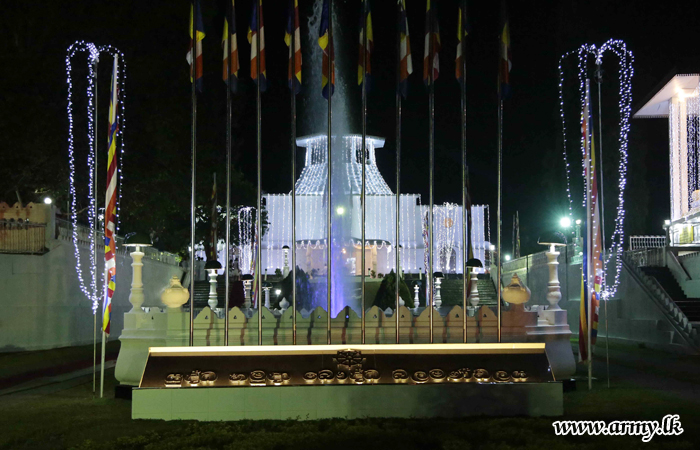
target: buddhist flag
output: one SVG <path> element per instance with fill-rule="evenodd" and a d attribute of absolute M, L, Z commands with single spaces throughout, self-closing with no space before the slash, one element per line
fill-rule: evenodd
<path fill-rule="evenodd" d="M 409 32 L 405 2 L 405 0 L 398 0 L 400 11 L 398 27 L 400 36 L 400 69 L 399 90 L 402 96 L 406 99 L 408 91 L 408 84 L 407 77 L 413 72 Z"/>
<path fill-rule="evenodd" d="M 102 329 L 108 336 L 110 332 L 112 301 L 116 285 L 116 245 L 115 241 L 116 215 L 117 162 L 116 147 L 118 96 L 118 56 L 114 55 L 111 92 L 110 99 L 108 126 L 108 160 L 105 205 L 105 228 L 104 232 L 105 244 L 105 269 L 107 277 L 106 293 L 103 308 L 103 316 Z"/>
<path fill-rule="evenodd" d="M 222 41 L 223 55 L 223 78 L 224 82 L 228 82 L 231 92 L 236 93 L 238 89 L 238 78 L 239 62 L 237 42 L 235 11 L 235 0 L 231 0 L 227 7 L 227 13 L 224 21 L 224 25 Z"/>
<path fill-rule="evenodd" d="M 435 0 L 431 0 L 427 0 L 426 5 L 426 13 L 424 61 L 423 79 L 426 86 L 438 79 L 439 75 L 439 53 L 441 46 L 438 21 L 435 9 Z"/>
<path fill-rule="evenodd" d="M 251 52 L 250 56 L 251 68 L 251 77 L 256 83 L 260 82 L 260 91 L 265 92 L 267 87 L 266 78 L 265 47 L 265 39 L 263 15 L 262 0 L 258 0 L 254 2 L 249 29 L 247 35 L 248 41 L 251 45 Z M 257 37 L 258 31 L 260 34 L 260 50 L 258 55 L 258 46 Z M 260 75 L 258 76 L 257 64 L 259 55 L 260 61 Z M 258 17 L 259 17 L 260 26 L 258 28 Z M 258 7 L 260 12 L 258 15 Z"/>
<path fill-rule="evenodd" d="M 510 85 L 509 76 L 512 66 L 511 48 L 510 37 L 509 23 L 506 10 L 505 1 L 503 0 L 501 8 L 501 25 L 500 48 L 499 71 L 499 96 L 501 100 L 510 97 Z"/>
<path fill-rule="evenodd" d="M 301 42 L 299 21 L 298 0 L 289 0 L 289 4 L 285 34 L 285 42 L 289 49 L 288 78 L 288 84 L 295 94 L 299 93 L 301 89 L 301 80 L 302 74 L 301 70 L 302 64 L 302 58 L 300 42 Z M 292 48 L 292 33 L 294 36 L 294 48 Z"/>
<path fill-rule="evenodd" d="M 584 149 L 586 186 L 590 191 L 590 204 L 585 205 L 588 216 L 585 227 L 583 247 L 582 282 L 580 312 L 579 341 L 579 361 L 588 361 L 588 313 L 590 307 L 591 313 L 590 336 L 591 346 L 595 345 L 597 334 L 599 307 L 599 295 L 601 291 L 603 271 L 600 219 L 598 204 L 597 181 L 595 166 L 595 157 L 594 140 L 590 129 L 590 125 L 588 112 L 589 94 L 587 94 L 586 104 L 584 108 L 584 116 L 582 120 L 582 139 L 584 143 Z M 590 151 L 587 143 L 590 142 Z M 590 272 L 591 278 L 587 278 Z"/>
<path fill-rule="evenodd" d="M 368 0 L 362 0 L 362 11 L 360 15 L 359 36 L 358 78 L 358 85 L 362 85 L 365 80 L 365 85 L 368 90 L 371 86 L 371 56 L 373 49 L 373 36 L 372 23 L 371 8 Z M 366 48 L 364 34 L 365 28 L 367 33 L 366 42 Z"/>
<path fill-rule="evenodd" d="M 329 90 L 332 97 L 335 83 L 335 66 L 334 59 L 333 40 L 330 31 L 330 9 L 329 0 L 323 0 L 322 11 L 318 43 L 323 51 L 322 70 L 322 94 L 324 98 L 329 99 Z M 329 71 L 329 60 L 330 62 L 330 74 Z"/>
<path fill-rule="evenodd" d="M 464 47 L 466 43 L 465 39 L 468 35 L 470 30 L 466 6 L 466 0 L 459 6 L 458 13 L 458 20 L 457 35 L 458 41 L 456 53 L 456 64 L 455 75 L 460 84 L 463 84 L 464 80 L 463 68 L 465 48 Z"/>
<path fill-rule="evenodd" d="M 190 48 L 187 54 L 186 58 L 190 66 L 190 79 L 192 83 L 194 77 L 196 87 L 196 91 L 201 93 L 203 89 L 203 68 L 202 41 L 205 36 L 201 12 L 198 1 L 194 0 L 191 4 L 189 34 L 190 32 Z M 192 36 L 193 22 L 194 22 L 196 33 L 196 39 Z M 195 49 L 195 54 L 193 59 L 193 45 Z"/>

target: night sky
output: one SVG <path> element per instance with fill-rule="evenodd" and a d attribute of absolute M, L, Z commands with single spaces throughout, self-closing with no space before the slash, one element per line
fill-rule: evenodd
<path fill-rule="evenodd" d="M 163 229 L 187 228 L 189 211 L 190 117 L 190 87 L 185 57 L 188 47 L 188 1 L 167 2 L 122 1 L 34 2 L 5 2 L 1 20 L 6 39 L 0 44 L 1 78 L 0 129 L 3 139 L 0 154 L 0 200 L 15 202 L 17 190 L 25 201 L 36 200 L 48 192 L 65 205 L 68 187 L 65 49 L 77 39 L 115 45 L 126 54 L 128 69 L 124 210 L 162 205 L 181 218 Z M 557 65 L 560 55 L 585 43 L 601 44 L 611 37 L 624 40 L 636 58 L 632 105 L 636 106 L 674 66 L 700 68 L 695 52 L 700 8 L 697 2 L 567 1 L 508 2 L 512 39 L 512 96 L 504 103 L 504 169 L 503 214 L 504 251 L 509 252 L 512 215 L 519 210 L 524 253 L 538 251 L 537 234 L 558 226 L 559 218 L 568 212 L 559 110 Z M 492 237 L 495 242 L 497 113 L 497 82 L 499 2 L 469 2 L 472 29 L 467 44 L 467 141 L 473 203 L 490 204 Z M 630 234 L 662 234 L 661 224 L 668 216 L 668 163 L 667 124 L 666 120 L 632 120 L 630 137 L 626 232 Z M 284 1 L 265 1 L 264 6 L 269 91 L 263 94 L 263 190 L 274 194 L 291 190 L 289 167 L 289 91 L 286 84 L 287 48 L 284 43 Z M 436 83 L 436 169 L 435 202 L 461 202 L 459 86 L 454 76 L 455 63 L 457 0 L 437 2 L 442 42 L 440 76 Z M 205 93 L 199 98 L 199 194 L 204 198 L 210 194 L 212 171 L 225 175 L 225 86 L 221 78 L 221 35 L 225 1 L 201 0 L 207 36 L 204 41 Z M 386 137 L 386 148 L 377 151 L 378 167 L 393 190 L 395 175 L 395 2 L 391 0 L 372 1 L 375 43 L 372 65 L 375 84 L 368 98 L 368 134 Z M 422 81 L 425 0 L 407 0 L 414 70 L 408 99 L 404 102 L 402 193 L 421 193 L 428 202 L 428 97 Z M 238 0 L 236 10 L 241 67 L 241 92 L 234 97 L 234 165 L 250 183 L 255 183 L 255 89 L 249 75 L 249 46 L 245 38 L 251 1 Z M 603 130 L 606 221 L 611 225 L 617 205 L 617 62 L 611 57 L 604 63 L 603 104 Z M 360 133 L 360 88 L 356 85 L 359 0 L 335 0 L 341 26 L 335 36 L 337 46 L 348 50 L 338 56 L 338 70 L 347 72 L 350 109 L 357 118 L 355 132 Z M 578 123 L 569 121 L 569 156 L 572 161 L 575 217 L 581 217 L 580 151 L 576 143 Z M 299 135 L 324 131 L 325 124 L 313 123 L 304 109 L 309 95 L 320 96 L 320 86 L 306 83 L 299 99 Z M 108 64 L 100 64 L 99 86 L 101 99 L 100 122 L 105 142 L 109 70 Z M 302 35 L 306 35 L 312 0 L 299 0 Z M 570 85 L 566 100 L 568 115 L 577 115 L 577 93 Z M 126 221 L 125 227 L 137 228 L 149 222 L 148 213 Z M 304 48 L 303 70 L 322 62 L 311 60 Z M 76 74 L 86 75 L 84 59 L 76 58 Z M 566 67 L 568 78 L 577 75 L 573 59 Z M 79 183 L 87 183 L 85 170 L 77 175 Z M 105 144 L 100 165 L 107 159 Z M 84 136 L 75 143 L 84 146 Z M 85 123 L 77 118 L 77 128 Z"/>

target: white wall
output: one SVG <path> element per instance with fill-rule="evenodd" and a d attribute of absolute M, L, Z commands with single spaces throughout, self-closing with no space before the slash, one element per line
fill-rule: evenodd
<path fill-rule="evenodd" d="M 0 352 L 44 349 L 93 343 L 93 318 L 90 300 L 81 292 L 75 268 L 76 262 L 72 241 L 54 240 L 51 251 L 43 255 L 22 255 L 0 254 L 0 337 Z M 131 257 L 117 254 L 117 282 L 112 309 L 111 339 L 117 339 L 123 327 L 123 313 L 132 308 L 128 300 L 132 276 Z M 143 273 L 145 301 L 144 306 L 155 306 L 160 304 L 160 293 L 173 275 L 181 276 L 182 272 L 179 267 L 143 258 Z M 89 247 L 81 247 L 81 260 L 84 265 L 83 275 L 89 277 Z M 105 263 L 98 255 L 98 269 L 101 274 Z M 101 322 L 101 304 L 98 313 L 98 328 Z"/>

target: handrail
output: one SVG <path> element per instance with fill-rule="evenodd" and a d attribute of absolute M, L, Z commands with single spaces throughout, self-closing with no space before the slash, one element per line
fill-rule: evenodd
<path fill-rule="evenodd" d="M 692 279 L 688 272 L 676 255 L 672 250 L 668 249 L 667 250 L 667 254 L 671 256 L 672 261 L 676 263 L 680 268 L 685 276 L 685 281 L 688 281 Z"/>
<path fill-rule="evenodd" d="M 683 339 L 689 346 L 695 350 L 699 350 L 700 346 L 694 340 L 686 330 L 670 312 L 666 309 L 656 293 L 648 287 L 644 280 L 645 275 L 640 268 L 632 264 L 628 259 L 627 252 L 624 251 L 622 261 L 623 265 L 638 284 L 650 297 L 674 329 Z M 653 280 L 652 282 L 675 304 L 672 298 L 654 277 L 647 277 Z M 680 314 L 685 314 L 679 308 Z"/>

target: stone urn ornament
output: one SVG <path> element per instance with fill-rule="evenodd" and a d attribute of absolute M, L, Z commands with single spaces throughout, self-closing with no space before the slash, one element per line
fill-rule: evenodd
<path fill-rule="evenodd" d="M 190 296 L 189 291 L 182 286 L 178 276 L 173 276 L 170 280 L 168 287 L 164 289 L 161 295 L 161 302 L 166 305 L 169 313 L 171 311 L 181 310 L 181 306 L 187 302 Z"/>
<path fill-rule="evenodd" d="M 514 311 L 524 311 L 524 307 L 523 305 L 529 301 L 531 294 L 530 290 L 522 281 L 516 273 L 514 273 L 509 284 L 503 289 L 503 300 L 512 305 L 515 305 Z"/>

